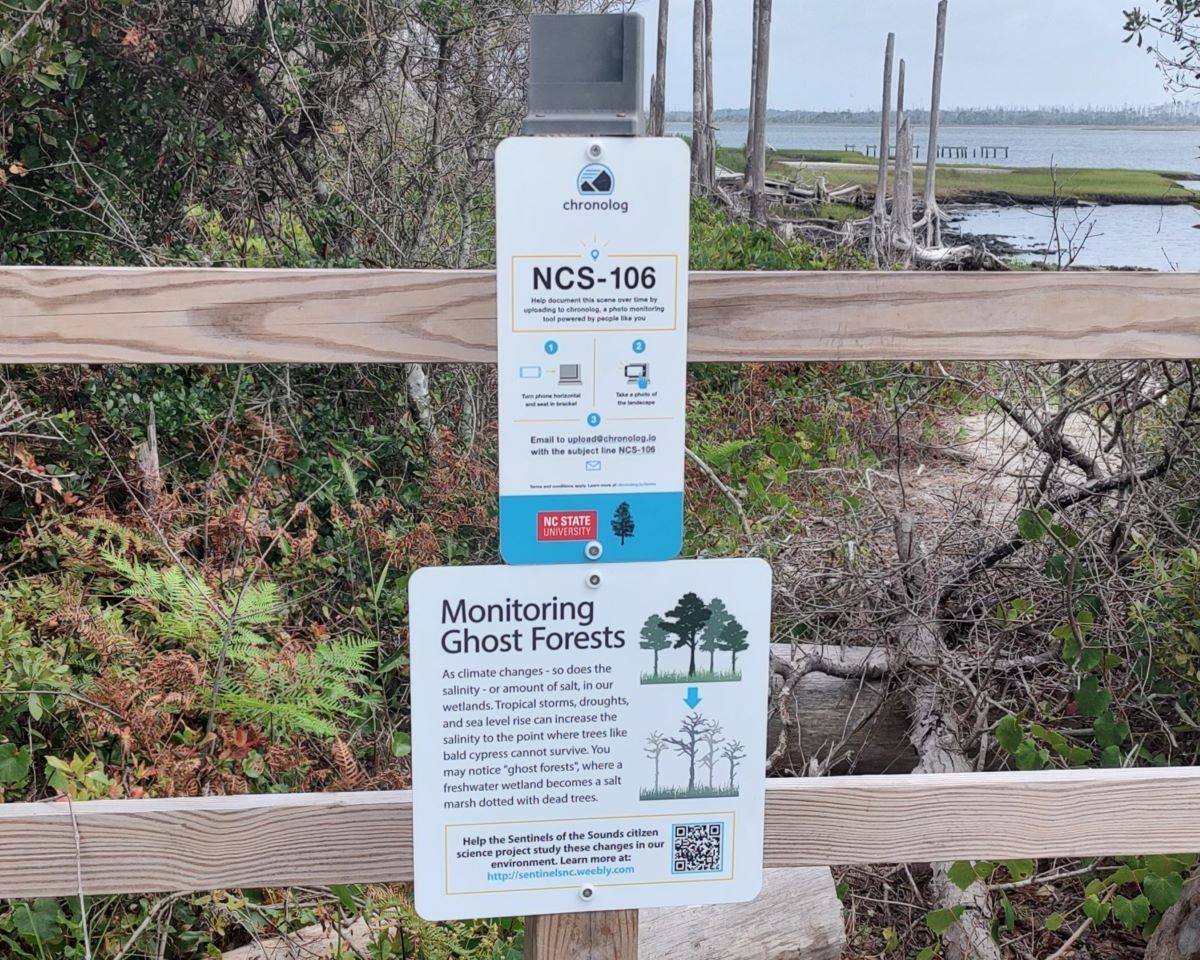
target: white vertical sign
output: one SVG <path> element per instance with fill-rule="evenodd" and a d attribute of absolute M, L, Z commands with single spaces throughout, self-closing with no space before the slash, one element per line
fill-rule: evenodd
<path fill-rule="evenodd" d="M 689 197 L 688 150 L 676 138 L 509 138 L 497 150 L 497 255 L 501 553 L 509 563 L 664 560 L 676 557 L 682 542 L 684 431 L 686 372 Z"/>

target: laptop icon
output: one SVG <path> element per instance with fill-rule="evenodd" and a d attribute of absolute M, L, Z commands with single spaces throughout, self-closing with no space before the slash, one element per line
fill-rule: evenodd
<path fill-rule="evenodd" d="M 560 364 L 559 369 L 559 379 L 558 381 L 560 385 L 578 385 L 582 384 L 581 372 L 579 364 Z"/>

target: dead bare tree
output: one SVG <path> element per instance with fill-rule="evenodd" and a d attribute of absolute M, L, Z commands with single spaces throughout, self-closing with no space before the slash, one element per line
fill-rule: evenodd
<path fill-rule="evenodd" d="M 705 32 L 706 0 L 693 0 L 693 101 L 691 163 L 692 191 L 694 195 L 705 195 L 711 192 L 712 184 L 708 174 L 710 168 L 707 153 L 708 135 L 705 120 L 706 94 L 706 36 Z"/>
<path fill-rule="evenodd" d="M 756 26 L 759 16 L 760 0 L 753 0 L 751 15 L 751 94 L 749 100 L 746 140 L 744 148 L 745 166 L 743 172 L 743 186 L 749 190 L 751 186 L 751 172 L 754 161 L 753 156 L 753 133 L 756 121 L 756 114 L 754 93 L 758 67 L 757 63 L 758 47 L 756 42 Z"/>
<path fill-rule="evenodd" d="M 904 91 L 905 63 L 903 58 L 900 62 L 897 119 L 896 156 L 894 182 L 894 191 L 891 226 L 893 249 L 908 262 L 914 253 L 913 198 L 913 140 L 910 121 L 904 110 Z"/>
<path fill-rule="evenodd" d="M 1131 647 L 1129 610 L 1148 593 L 1139 546 L 1163 537 L 1183 546 L 1195 539 L 1194 522 L 1183 530 L 1174 504 L 1195 496 L 1200 446 L 1200 386 L 1192 363 L 1079 363 L 1064 371 L 1054 364 L 996 364 L 985 377 L 943 370 L 911 389 L 913 398 L 880 425 L 881 435 L 894 434 L 894 462 L 837 491 L 860 498 L 864 506 L 849 528 L 837 523 L 779 558 L 779 629 L 804 635 L 841 635 L 867 656 L 848 657 L 836 647 L 798 649 L 789 662 L 772 661 L 780 682 L 778 711 L 800 678 L 814 671 L 875 682 L 888 677 L 905 701 L 918 773 L 987 769 L 1006 762 L 989 748 L 996 721 L 1030 703 L 1060 701 L 1078 686 L 1079 675 L 1053 631 L 1075 623 L 1080 594 L 1102 596 L 1108 615 L 1090 622 L 1087 643 L 1110 652 Z M 992 937 L 993 895 L 978 881 L 963 890 L 949 879 L 949 864 L 932 864 L 925 905 L 954 909 L 959 919 L 942 937 L 943 955 L 954 960 L 999 960 L 1001 948 Z M 911 409 L 923 421 L 922 398 L 948 382 L 979 397 L 992 411 L 971 416 L 962 451 L 936 448 L 902 429 Z M 1168 721 L 1148 710 L 1135 752 L 1151 741 L 1166 757 L 1185 748 Z M 1143 683 L 1134 656 L 1114 658 L 1105 681 L 1133 704 Z M 788 758 L 800 754 L 802 730 L 783 722 L 770 762 L 773 770 L 788 769 Z M 896 554 L 894 567 L 877 561 L 890 542 Z M 1015 617 L 995 613 L 1010 608 L 1028 612 Z M 1031 531 L 1032 516 L 1045 532 Z M 908 469 L 919 456 L 923 470 Z"/>
<path fill-rule="evenodd" d="M 27 408 L 11 385 L 0 376 L 0 501 L 7 489 L 22 491 L 42 486 L 60 488 L 62 478 L 56 478 L 39 465 L 27 450 L 27 446 L 40 441 L 60 441 L 65 439 L 60 429 L 52 419 L 39 412 Z"/>
<path fill-rule="evenodd" d="M 750 214 L 753 221 L 764 223 L 767 215 L 765 184 L 767 160 L 766 124 L 769 77 L 769 64 L 772 0 L 756 0 L 754 7 L 753 45 L 754 50 L 751 92 L 751 123 L 747 167 L 750 180 Z"/>
<path fill-rule="evenodd" d="M 669 0 L 659 0 L 658 11 L 657 32 L 656 67 L 652 82 L 649 132 L 651 136 L 661 137 L 665 135 L 665 102 L 669 9 Z"/>
<path fill-rule="evenodd" d="M 906 73 L 906 60 L 902 57 L 899 62 L 897 80 L 896 111 L 896 139 L 895 176 L 900 176 L 901 158 L 898 145 L 902 127 L 905 119 L 905 95 Z"/>
<path fill-rule="evenodd" d="M 716 174 L 716 126 L 714 120 L 713 48 L 712 37 L 713 28 L 714 0 L 705 0 L 704 19 L 704 52 L 705 56 L 704 71 L 705 94 L 704 117 L 704 126 L 706 133 L 705 153 L 706 167 L 706 182 L 710 190 L 715 186 Z"/>
<path fill-rule="evenodd" d="M 1055 258 L 1056 269 L 1062 270 L 1071 268 L 1082 254 L 1095 229 L 1095 206 L 1088 206 L 1081 216 L 1078 206 L 1067 202 L 1058 173 L 1058 166 L 1052 156 L 1051 165 L 1052 196 L 1050 206 L 1046 214 L 1051 222 L 1051 235 L 1045 251 L 1043 265 L 1047 264 L 1051 255 Z M 1068 222 L 1067 213 L 1069 209 L 1073 215 L 1073 222 Z"/>
<path fill-rule="evenodd" d="M 892 98 L 893 65 L 895 33 L 888 33 L 884 59 L 878 173 L 871 227 L 871 242 L 872 254 L 877 264 L 886 263 L 888 258 L 887 241 L 888 234 L 887 223 L 888 216 L 887 197 L 890 123 Z"/>
<path fill-rule="evenodd" d="M 918 226 L 924 226 L 926 233 L 926 246 L 932 248 L 941 247 L 941 221 L 936 196 L 936 179 L 941 96 L 948 4 L 948 0 L 940 0 L 937 11 L 935 50 L 929 123 L 929 136 L 926 166 L 926 174 L 923 217 Z"/>

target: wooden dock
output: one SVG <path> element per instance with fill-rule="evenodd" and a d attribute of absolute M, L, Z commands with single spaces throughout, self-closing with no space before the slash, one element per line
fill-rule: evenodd
<path fill-rule="evenodd" d="M 962 145 L 939 145 L 937 152 L 938 158 L 953 159 L 967 159 L 971 158 L 980 159 L 1009 159 L 1009 147 L 1005 145 L 988 145 L 973 147 Z"/>

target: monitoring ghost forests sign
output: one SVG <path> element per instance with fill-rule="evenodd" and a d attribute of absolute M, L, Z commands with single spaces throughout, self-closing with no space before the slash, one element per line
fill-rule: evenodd
<path fill-rule="evenodd" d="M 755 897 L 761 882 L 771 569 L 760 559 L 729 559 L 586 567 L 548 565 L 532 576 L 520 566 L 433 568 L 418 571 L 410 582 L 415 892 L 418 913 L 431 920 L 744 901 Z"/>
<path fill-rule="evenodd" d="M 500 517 L 501 554 L 510 564 L 664 560 L 676 557 L 682 542 L 685 380 L 686 376 L 689 184 L 687 147 L 678 138 L 550 138 L 512 138 L 501 143 L 496 156 Z"/>

